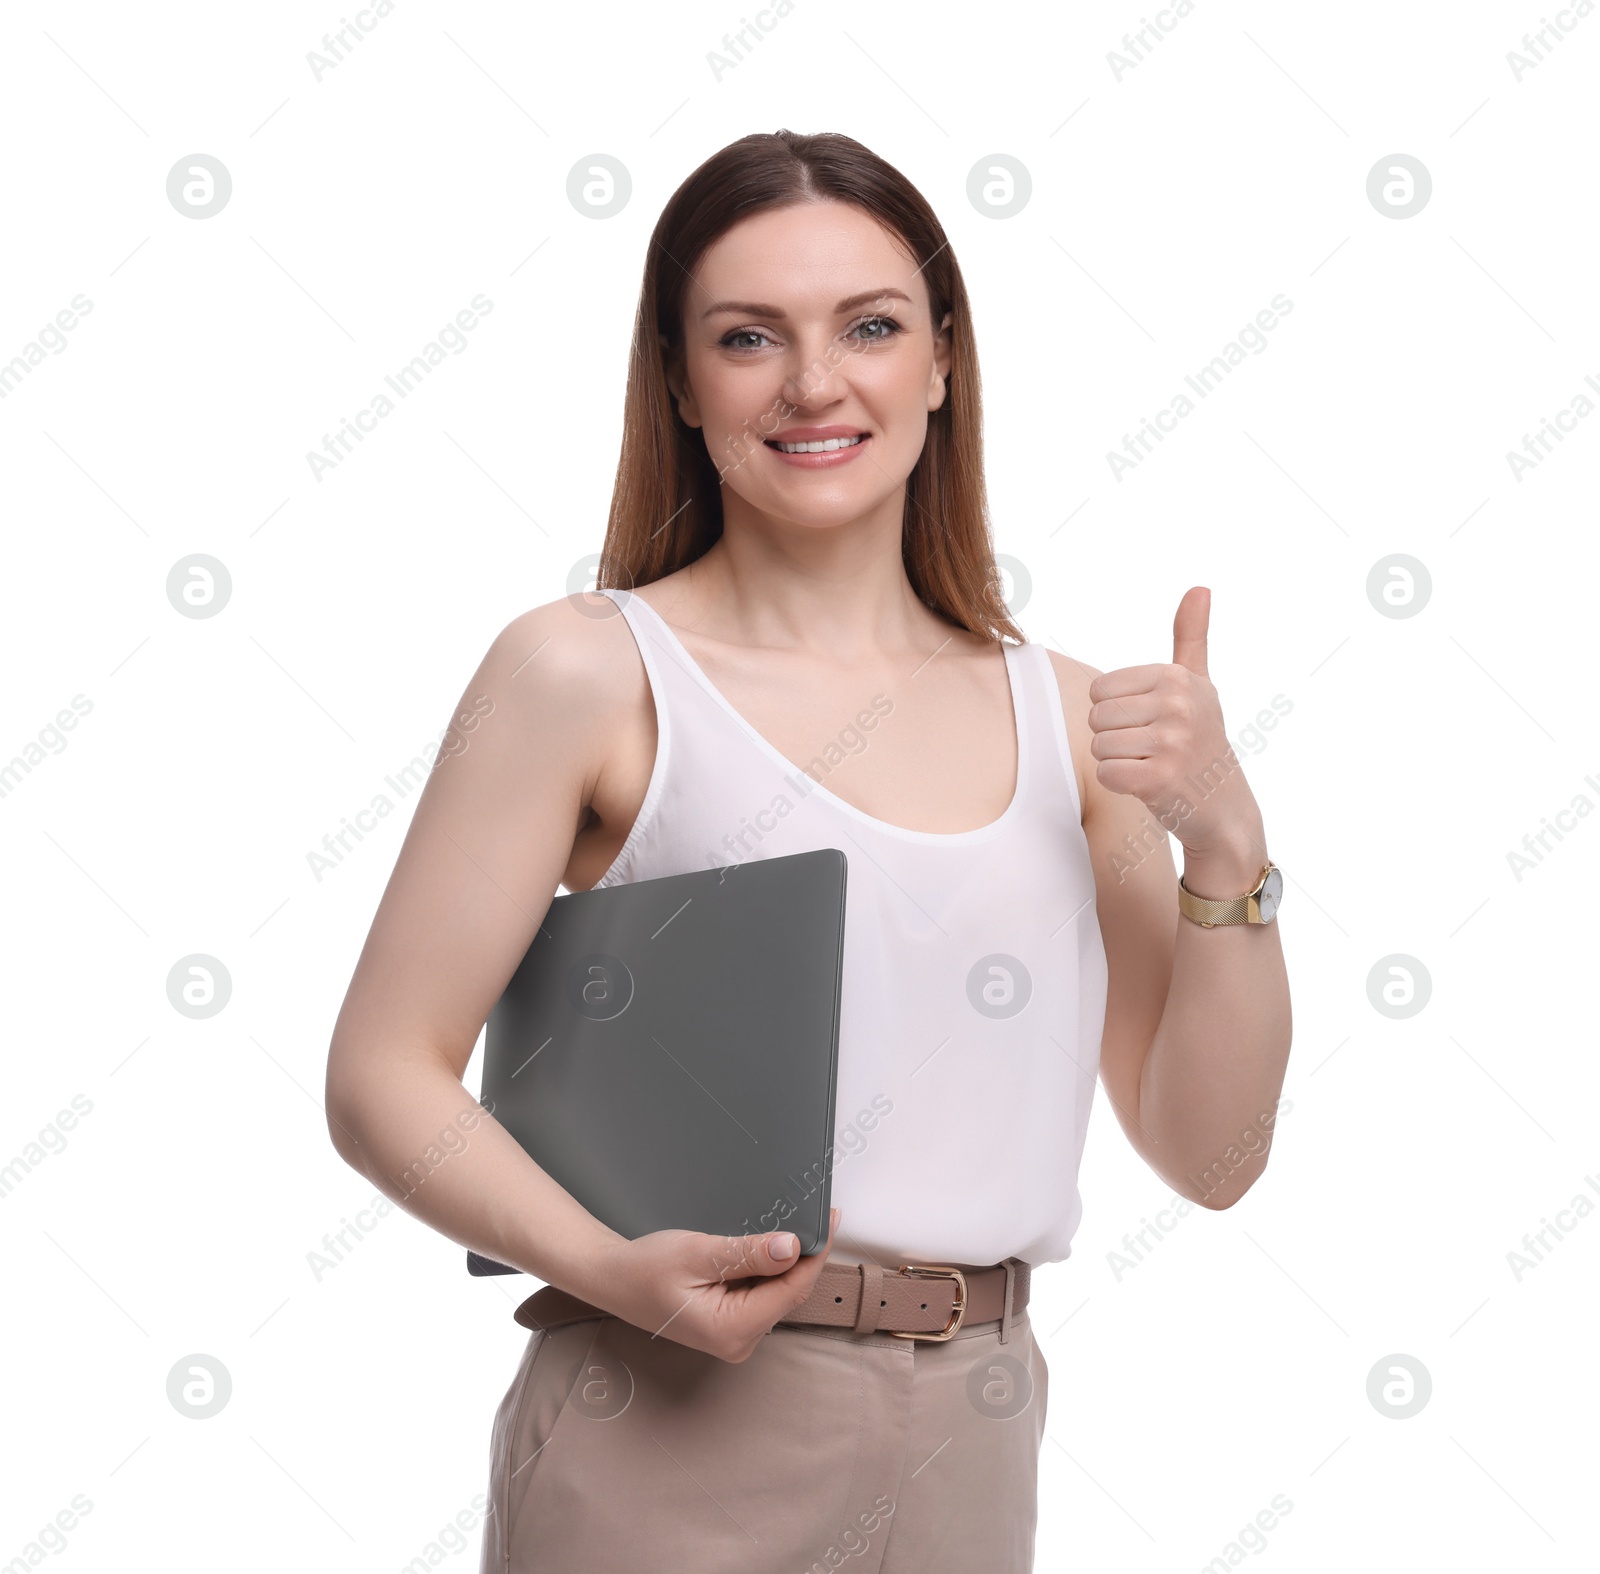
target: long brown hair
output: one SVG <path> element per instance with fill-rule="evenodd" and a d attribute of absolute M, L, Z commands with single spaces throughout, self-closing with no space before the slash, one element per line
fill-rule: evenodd
<path fill-rule="evenodd" d="M 943 229 L 928 202 L 900 172 L 854 139 L 835 133 L 807 135 L 781 131 L 748 135 L 726 146 L 694 170 L 668 200 L 651 236 L 632 343 L 620 456 L 596 587 L 633 588 L 680 569 L 703 555 L 723 533 L 721 476 L 700 432 L 678 416 L 666 378 L 666 367 L 683 349 L 682 305 L 690 274 L 709 247 L 739 221 L 767 209 L 829 199 L 855 204 L 895 234 L 921 265 L 935 327 L 951 313 L 952 362 L 945 400 L 929 417 L 925 446 L 907 482 L 901 534 L 904 567 L 915 593 L 927 607 L 968 631 L 992 640 L 1024 638 L 1005 606 L 993 554 L 983 471 L 979 370 L 965 284 Z"/>

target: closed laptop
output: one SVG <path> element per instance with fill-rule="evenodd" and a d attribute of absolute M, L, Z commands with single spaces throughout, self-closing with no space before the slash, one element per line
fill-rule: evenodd
<path fill-rule="evenodd" d="M 671 1227 L 733 1237 L 784 1228 L 798 1235 L 802 1254 L 820 1250 L 827 1240 L 838 1051 L 847 861 L 842 849 L 828 848 L 557 896 L 487 1023 L 481 1102 L 543 1169 L 601 1221 L 628 1239 Z M 472 1273 L 508 1273 L 516 1270 L 469 1252 Z"/>

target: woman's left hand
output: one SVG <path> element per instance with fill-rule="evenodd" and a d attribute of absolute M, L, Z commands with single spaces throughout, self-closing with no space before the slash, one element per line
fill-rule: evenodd
<path fill-rule="evenodd" d="M 1260 823 L 1259 809 L 1225 732 L 1220 700 L 1206 670 L 1210 589 L 1196 586 L 1186 591 L 1175 617 L 1173 662 L 1120 668 L 1097 676 L 1088 687 L 1092 755 L 1099 761 L 1096 777 L 1107 790 L 1137 797 L 1188 852 L 1196 854 L 1235 841 Z"/>

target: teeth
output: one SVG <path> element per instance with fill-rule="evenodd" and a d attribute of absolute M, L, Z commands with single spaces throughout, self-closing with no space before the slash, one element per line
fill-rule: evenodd
<path fill-rule="evenodd" d="M 833 451 L 855 445 L 862 441 L 865 434 L 845 438 L 832 438 L 827 440 L 795 443 L 779 443 L 775 445 L 784 453 L 808 453 Z"/>

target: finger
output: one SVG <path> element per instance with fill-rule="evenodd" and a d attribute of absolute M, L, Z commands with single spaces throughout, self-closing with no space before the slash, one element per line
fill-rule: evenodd
<path fill-rule="evenodd" d="M 1122 668 L 1100 674 L 1089 684 L 1088 695 L 1092 703 L 1153 690 L 1163 674 L 1167 672 L 1171 664 L 1161 663 Z"/>
<path fill-rule="evenodd" d="M 754 1327 L 769 1328 L 809 1294 L 815 1286 L 836 1237 L 840 1211 L 834 1208 L 830 1213 L 830 1231 L 823 1248 L 814 1254 L 794 1260 L 782 1277 L 759 1278 L 737 1290 L 740 1317 Z"/>
<path fill-rule="evenodd" d="M 788 1277 L 788 1282 L 792 1288 L 804 1283 L 811 1286 L 816 1282 L 836 1240 L 841 1213 L 838 1208 L 830 1209 L 829 1232 L 819 1250 L 801 1259 Z"/>
<path fill-rule="evenodd" d="M 746 1236 L 726 1237 L 704 1237 L 710 1259 L 710 1278 L 728 1282 L 749 1277 L 771 1277 L 788 1272 L 798 1262 L 798 1240 L 791 1231 L 776 1231 Z"/>
<path fill-rule="evenodd" d="M 1207 642 L 1210 602 L 1210 588 L 1197 586 L 1190 588 L 1180 602 L 1174 621 L 1174 664 L 1181 665 L 1202 676 L 1208 676 L 1207 659 Z"/>
<path fill-rule="evenodd" d="M 1100 761 L 1119 759 L 1144 759 L 1153 757 L 1158 751 L 1159 741 L 1151 729 L 1143 727 L 1129 727 L 1100 731 L 1091 741 L 1091 756 Z"/>
<path fill-rule="evenodd" d="M 821 1261 L 831 1245 L 840 1211 L 834 1208 L 830 1213 L 830 1232 L 823 1252 L 806 1259 L 800 1259 L 798 1238 L 790 1231 L 777 1231 L 739 1237 L 700 1237 L 709 1247 L 713 1276 L 725 1282 L 746 1277 L 774 1277 L 788 1272 L 801 1262 Z"/>
<path fill-rule="evenodd" d="M 1150 725 L 1158 719 L 1162 712 L 1162 703 L 1157 691 L 1146 692 L 1100 701 L 1090 706 L 1088 720 L 1092 731 L 1103 732 L 1123 727 L 1141 727 Z"/>
<path fill-rule="evenodd" d="M 1097 776 L 1102 786 L 1110 792 L 1144 799 L 1146 795 L 1157 790 L 1161 780 L 1159 773 L 1142 759 L 1114 759 L 1101 762 L 1096 768 Z"/>

